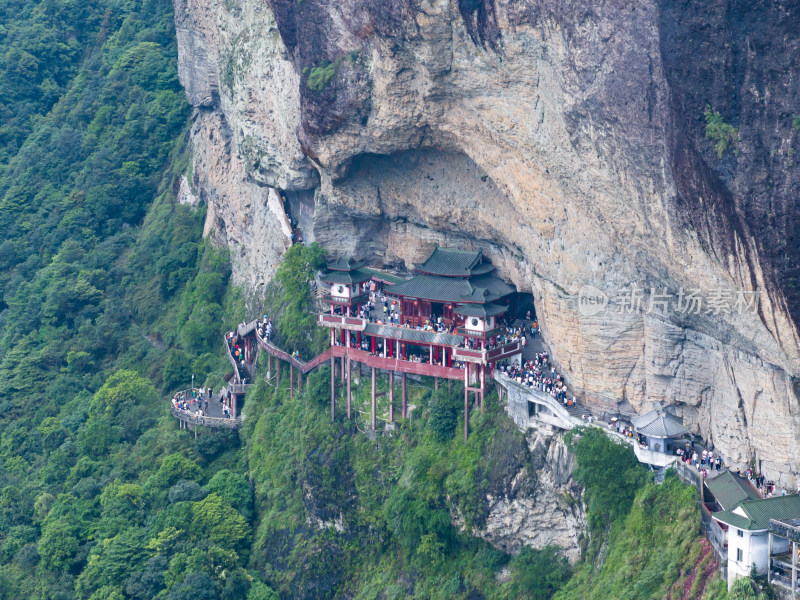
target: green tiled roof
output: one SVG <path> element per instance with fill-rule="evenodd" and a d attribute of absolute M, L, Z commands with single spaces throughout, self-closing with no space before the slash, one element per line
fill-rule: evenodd
<path fill-rule="evenodd" d="M 352 271 L 360 268 L 364 266 L 364 261 L 358 261 L 351 257 L 341 257 L 335 261 L 326 265 L 329 270 L 342 271 Z"/>
<path fill-rule="evenodd" d="M 429 257 L 417 270 L 422 273 L 452 277 L 466 277 L 472 274 L 472 269 L 480 261 L 482 254 L 481 250 L 475 251 L 466 251 L 450 249 L 442 249 L 437 246 Z"/>
<path fill-rule="evenodd" d="M 490 303 L 486 304 L 468 304 L 455 308 L 454 312 L 460 315 L 467 316 L 480 317 L 484 318 L 501 314 L 507 311 L 509 307 Z"/>
<path fill-rule="evenodd" d="M 750 527 L 752 523 L 750 519 L 729 511 L 720 511 L 712 514 L 713 518 L 734 527 L 741 529 L 754 529 Z"/>
<path fill-rule="evenodd" d="M 461 279 L 426 275 L 420 275 L 401 283 L 386 288 L 387 293 L 399 296 L 429 300 L 440 302 L 470 302 L 485 303 L 494 301 L 512 292 L 513 288 L 494 278 L 483 278 L 476 280 Z"/>
<path fill-rule="evenodd" d="M 404 278 L 387 272 L 376 269 L 365 267 L 360 270 L 370 274 L 372 278 L 392 284 L 396 284 L 405 281 Z"/>
<path fill-rule="evenodd" d="M 443 333 L 438 333 L 388 325 L 368 324 L 364 331 L 366 334 L 380 337 L 386 337 L 392 339 L 398 339 L 412 343 L 419 342 L 427 344 L 452 346 L 463 345 L 465 337 L 456 335 Z"/>
<path fill-rule="evenodd" d="M 487 289 L 498 298 L 514 293 L 516 289 L 499 278 L 493 276 L 474 277 L 470 279 L 471 285 L 475 288 L 485 288 Z"/>
<path fill-rule="evenodd" d="M 320 279 L 325 282 L 340 284 L 350 284 L 361 283 L 370 280 L 372 276 L 367 270 L 357 269 L 352 271 L 337 271 L 335 270 L 320 274 Z"/>
<path fill-rule="evenodd" d="M 729 471 L 725 471 L 714 478 L 705 480 L 705 484 L 716 500 L 724 510 L 731 510 L 738 504 L 744 500 L 752 500 L 761 499 L 756 491 L 746 479 L 738 477 Z"/>
<path fill-rule="evenodd" d="M 419 275 L 401 283 L 386 288 L 387 294 L 445 302 L 457 302 L 462 296 L 472 293 L 472 288 L 466 279 L 456 279 L 425 275 Z"/>
<path fill-rule="evenodd" d="M 768 530 L 770 519 L 783 520 L 800 518 L 800 495 L 789 495 L 755 500 L 744 500 L 738 505 L 747 515 L 747 519 L 730 511 L 723 511 L 713 514 L 714 518 L 738 528 L 752 530 Z"/>

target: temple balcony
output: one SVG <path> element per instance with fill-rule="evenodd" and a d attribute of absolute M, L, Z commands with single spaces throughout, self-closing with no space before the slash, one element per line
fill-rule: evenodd
<path fill-rule="evenodd" d="M 488 339 L 503 333 L 503 328 L 494 328 L 485 332 L 477 331 L 470 329 L 462 327 L 458 327 L 455 331 L 457 335 L 461 335 L 467 337 L 480 338 L 484 338 Z"/>
<path fill-rule="evenodd" d="M 483 349 L 471 349 L 460 347 L 453 348 L 453 359 L 461 361 L 480 364 L 484 364 L 493 363 L 518 354 L 522 351 L 522 346 L 520 342 L 512 342 L 489 350 Z"/>
<path fill-rule="evenodd" d="M 319 325 L 333 328 L 357 331 L 364 331 L 368 323 L 366 319 L 341 315 L 334 315 L 323 313 L 318 316 L 318 323 Z"/>
<path fill-rule="evenodd" d="M 363 293 L 349 297 L 334 296 L 327 293 L 323 295 L 323 302 L 342 305 L 357 305 L 366 302 L 369 296 L 368 293 Z"/>

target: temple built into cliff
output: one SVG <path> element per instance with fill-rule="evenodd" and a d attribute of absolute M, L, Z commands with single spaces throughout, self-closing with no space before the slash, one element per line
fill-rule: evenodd
<path fill-rule="evenodd" d="M 376 369 L 388 371 L 390 421 L 393 417 L 394 376 L 399 373 L 402 381 L 401 415 L 406 416 L 406 374 L 433 376 L 438 387 L 439 378 L 463 380 L 465 385 L 465 439 L 468 434 L 469 394 L 474 393 L 476 405 L 483 407 L 487 379 L 497 362 L 520 355 L 522 348 L 521 341 L 508 342 L 497 324 L 498 317 L 516 309 L 516 290 L 494 274 L 495 269 L 480 252 L 436 248 L 428 259 L 418 267 L 413 277 L 384 287 L 384 306 L 369 304 L 369 293 L 386 281 L 353 259 L 340 259 L 329 264 L 319 278 L 326 286 L 324 298 L 330 313 L 319 315 L 319 325 L 331 329 L 331 417 L 335 418 L 335 360 L 340 357 L 342 374 L 347 384 L 347 417 L 351 417 L 352 396 L 349 375 L 353 361 L 365 365 L 372 370 L 372 394 L 371 427 L 376 429 Z"/>

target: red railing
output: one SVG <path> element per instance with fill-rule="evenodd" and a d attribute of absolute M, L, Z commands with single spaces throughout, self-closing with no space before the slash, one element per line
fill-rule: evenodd
<path fill-rule="evenodd" d="M 323 314 L 325 313 L 319 315 L 319 324 L 321 325 L 358 331 L 363 331 L 367 324 L 367 320 L 356 317 L 351 317 L 339 315 Z"/>
<path fill-rule="evenodd" d="M 426 363 L 421 363 L 395 358 L 389 358 L 372 355 L 367 351 L 341 346 L 333 346 L 334 356 L 350 356 L 351 360 L 355 360 L 371 367 L 387 370 L 412 374 L 460 380 L 464 378 L 464 370 L 440 365 L 433 365 Z"/>

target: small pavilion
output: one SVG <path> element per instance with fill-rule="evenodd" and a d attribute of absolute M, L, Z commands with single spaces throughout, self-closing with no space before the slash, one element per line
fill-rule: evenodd
<path fill-rule="evenodd" d="M 682 420 L 661 408 L 657 408 L 641 416 L 632 418 L 631 421 L 636 431 L 646 444 L 648 450 L 671 455 L 674 451 L 674 439 L 683 437 L 689 430 L 682 424 Z"/>

